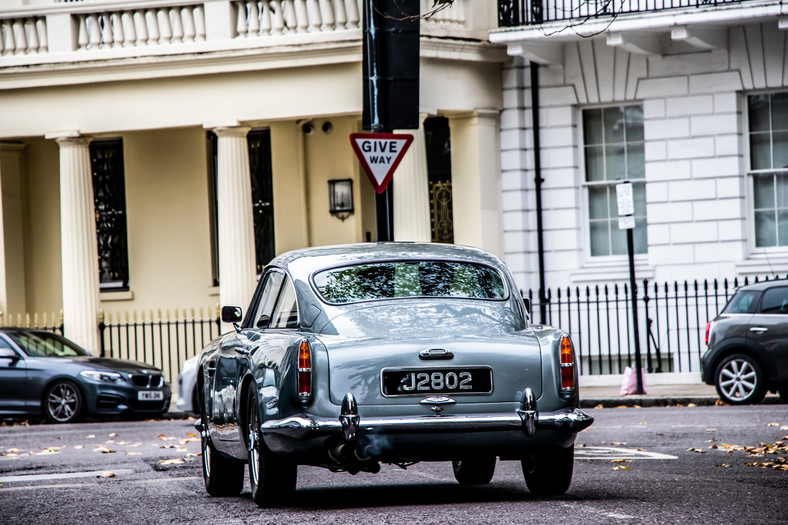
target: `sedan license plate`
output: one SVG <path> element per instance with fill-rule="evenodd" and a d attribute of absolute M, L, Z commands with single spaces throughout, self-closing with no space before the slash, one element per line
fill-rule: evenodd
<path fill-rule="evenodd" d="M 162 391 L 138 391 L 138 401 L 161 401 L 164 399 L 164 395 Z"/>
<path fill-rule="evenodd" d="M 455 368 L 444 368 L 416 369 L 412 368 L 400 369 L 383 369 L 381 377 L 381 388 L 384 396 L 398 396 L 432 394 L 492 394 L 492 371 L 490 367 L 469 367 Z"/>

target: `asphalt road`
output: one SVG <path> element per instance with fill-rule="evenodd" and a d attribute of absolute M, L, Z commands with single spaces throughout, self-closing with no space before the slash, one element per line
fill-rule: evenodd
<path fill-rule="evenodd" d="M 72 425 L 2 426 L 0 434 L 0 523 L 217 523 L 584 523 L 712 523 L 763 524 L 788 522 L 788 470 L 778 470 L 781 459 L 788 469 L 788 449 L 776 443 L 788 443 L 788 405 L 763 405 L 752 407 L 676 407 L 589 409 L 597 422 L 578 436 L 573 484 L 565 497 L 536 499 L 526 490 L 518 462 L 499 462 L 492 483 L 482 487 L 460 487 L 454 480 L 449 463 L 421 463 L 404 470 L 385 464 L 379 474 L 336 474 L 316 468 L 299 467 L 297 506 L 262 511 L 250 500 L 248 486 L 238 498 L 209 498 L 202 485 L 198 438 L 190 420 L 87 423 Z"/>

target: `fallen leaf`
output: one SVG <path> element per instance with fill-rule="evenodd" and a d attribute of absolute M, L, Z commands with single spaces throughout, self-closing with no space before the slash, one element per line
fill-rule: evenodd
<path fill-rule="evenodd" d="M 623 459 L 615 459 L 610 461 L 617 463 L 631 463 L 632 461 L 633 460 Z"/>
<path fill-rule="evenodd" d="M 693 448 L 691 448 L 687 450 L 690 451 L 698 453 L 704 453 L 707 452 L 703 449 Z"/>
<path fill-rule="evenodd" d="M 604 408 L 604 405 L 600 403 L 600 404 L 597 405 L 593 408 L 597 409 L 601 409 Z"/>
<path fill-rule="evenodd" d="M 171 458 L 173 459 L 160 460 L 159 463 L 163 465 L 174 464 L 183 464 L 184 460 L 180 458 Z"/>
<path fill-rule="evenodd" d="M 717 432 L 717 429 L 715 428 L 708 428 L 705 430 L 708 434 L 709 433 Z"/>
<path fill-rule="evenodd" d="M 93 438 L 97 437 L 93 434 L 89 435 L 88 434 L 87 438 Z"/>
<path fill-rule="evenodd" d="M 76 449 L 82 449 L 85 447 L 82 445 L 77 445 L 73 447 Z"/>
<path fill-rule="evenodd" d="M 112 472 L 110 471 L 104 471 L 95 476 L 98 478 L 112 478 L 117 476 Z"/>
<path fill-rule="evenodd" d="M 107 454 L 110 453 L 114 453 L 117 451 L 106 448 L 102 445 L 98 445 L 93 451 Z"/>
<path fill-rule="evenodd" d="M 621 445 L 627 445 L 627 443 L 625 442 L 613 442 L 610 444 L 614 446 Z"/>
<path fill-rule="evenodd" d="M 125 452 L 125 455 L 142 455 L 142 453 L 140 452 Z"/>
<path fill-rule="evenodd" d="M 766 424 L 769 427 L 775 427 L 779 426 L 779 423 L 774 422 Z"/>
<path fill-rule="evenodd" d="M 197 438 L 200 437 L 196 434 L 192 433 L 187 433 L 188 438 L 189 437 L 193 437 Z"/>
<path fill-rule="evenodd" d="M 116 433 L 110 433 L 108 436 L 108 437 L 113 438 L 118 436 L 118 434 Z"/>
<path fill-rule="evenodd" d="M 731 468 L 732 466 L 731 464 L 725 463 L 721 463 L 723 464 L 719 464 L 715 465 L 716 467 L 727 468 Z"/>
<path fill-rule="evenodd" d="M 631 468 L 626 466 L 620 465 L 613 467 L 614 472 L 616 470 L 631 470 Z"/>

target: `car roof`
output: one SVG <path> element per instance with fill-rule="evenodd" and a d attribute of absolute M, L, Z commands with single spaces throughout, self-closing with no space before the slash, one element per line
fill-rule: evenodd
<path fill-rule="evenodd" d="M 767 280 L 754 283 L 742 286 L 736 290 L 749 291 L 762 291 L 773 287 L 784 286 L 788 286 L 788 279 L 776 279 L 772 280 Z"/>
<path fill-rule="evenodd" d="M 354 264 L 377 260 L 436 259 L 479 262 L 498 267 L 502 266 L 502 262 L 495 255 L 477 248 L 447 244 L 430 243 L 382 242 L 380 243 L 362 243 L 313 247 L 290 251 L 275 257 L 268 265 L 285 268 L 293 274 L 303 278 L 320 269 Z"/>

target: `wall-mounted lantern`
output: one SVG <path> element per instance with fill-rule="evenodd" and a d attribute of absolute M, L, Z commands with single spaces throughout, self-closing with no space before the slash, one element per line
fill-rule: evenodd
<path fill-rule="evenodd" d="M 353 192 L 353 183 L 352 179 L 341 179 L 337 180 L 329 180 L 329 208 L 330 214 L 338 218 L 343 221 L 354 213 Z"/>

